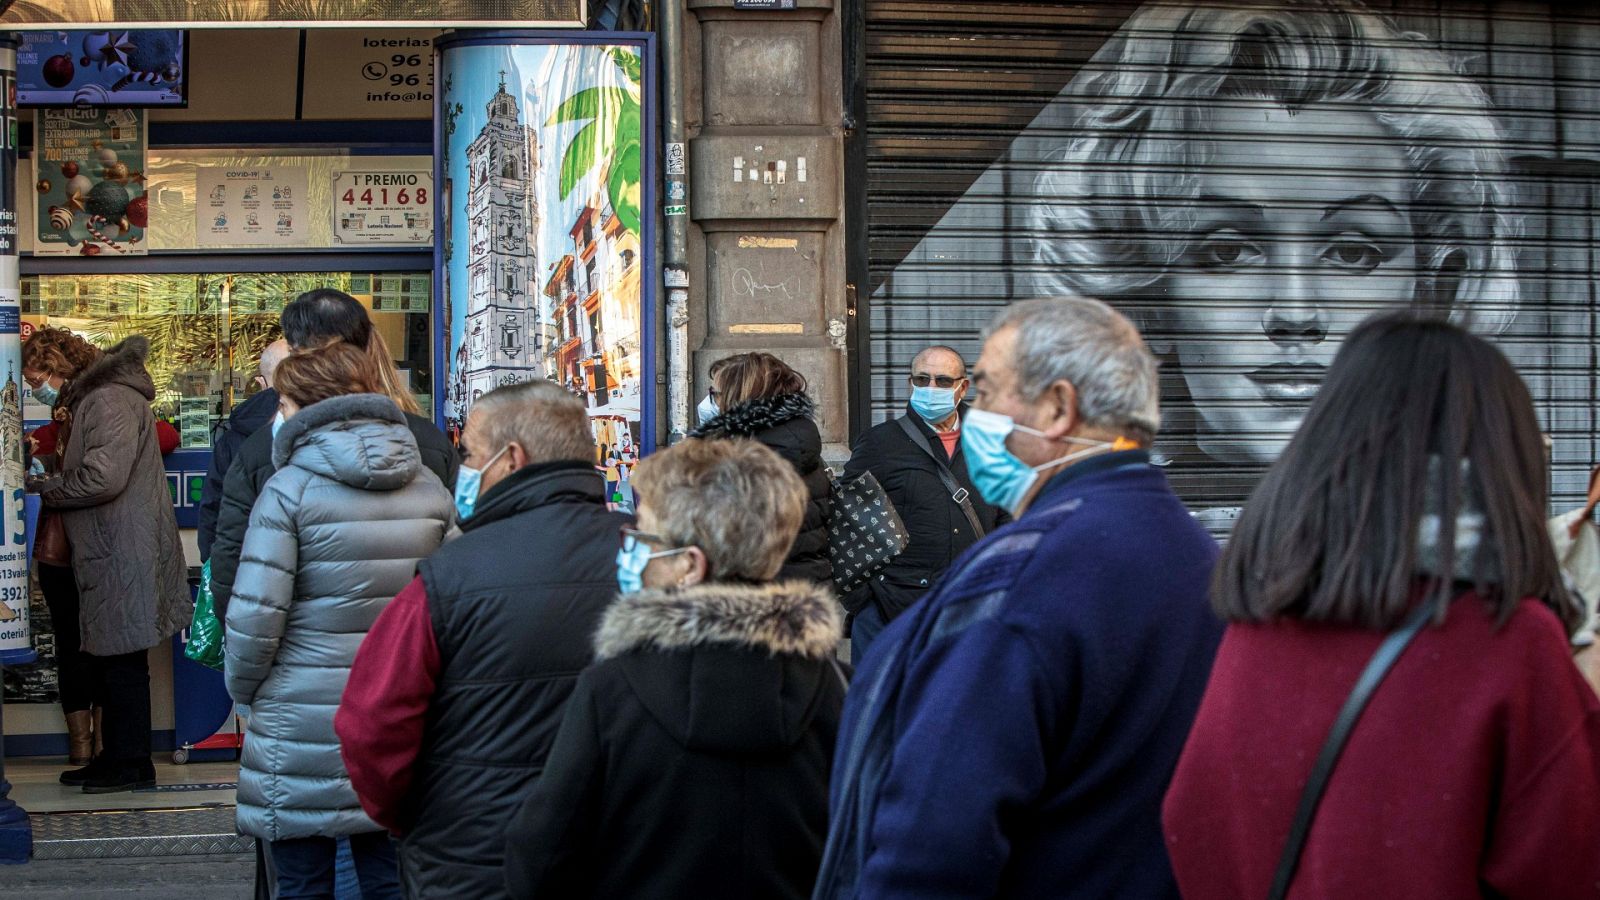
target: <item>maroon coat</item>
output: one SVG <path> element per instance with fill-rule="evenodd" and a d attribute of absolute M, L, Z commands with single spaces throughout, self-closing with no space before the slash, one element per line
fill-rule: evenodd
<path fill-rule="evenodd" d="M 1317 813 L 1289 896 L 1296 898 L 1409 897 L 1600 897 L 1600 703 L 1573 663 L 1565 634 L 1549 608 L 1527 599 L 1498 630 L 1489 606 L 1471 594 L 1455 601 L 1443 626 L 1421 632 L 1375 693 L 1343 752 Z M 1266 896 L 1304 784 L 1340 707 L 1383 636 L 1360 629 L 1288 622 L 1266 626 L 1233 625 L 1225 634 L 1199 714 L 1165 800 L 1163 820 L 1174 871 L 1186 900 Z"/>

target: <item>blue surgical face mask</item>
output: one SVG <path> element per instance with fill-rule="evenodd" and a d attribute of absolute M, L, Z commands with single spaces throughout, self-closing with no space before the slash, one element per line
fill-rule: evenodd
<path fill-rule="evenodd" d="M 271 435 L 274 442 L 286 419 L 281 409 L 275 415 L 271 425 Z"/>
<path fill-rule="evenodd" d="M 59 399 L 59 390 L 47 381 L 44 381 L 39 387 L 31 389 L 32 396 L 39 402 L 49 407 L 54 407 Z"/>
<path fill-rule="evenodd" d="M 475 468 L 463 465 L 459 468 L 454 497 L 458 522 L 464 522 L 472 515 L 479 496 L 483 472 L 497 461 L 509 448 L 504 447 L 487 461 L 482 468 Z"/>
<path fill-rule="evenodd" d="M 717 416 L 720 412 L 714 398 L 709 393 L 698 405 L 696 410 L 698 418 L 698 422 L 702 424 Z"/>
<path fill-rule="evenodd" d="M 616 555 L 617 579 L 622 593 L 629 594 L 643 590 L 642 574 L 652 559 L 684 553 L 687 548 L 680 548 L 652 553 L 648 545 L 642 541 L 631 539 L 626 539 Z"/>
<path fill-rule="evenodd" d="M 916 414 L 931 426 L 947 420 L 957 409 L 956 392 L 954 388 L 940 388 L 930 385 L 923 387 L 914 387 L 910 402 L 911 407 Z"/>
<path fill-rule="evenodd" d="M 1089 446 L 1032 468 L 1010 452 L 1005 443 L 1011 433 L 1016 431 L 1048 439 L 1041 431 L 1014 423 L 1011 417 L 980 409 L 970 409 L 966 415 L 961 432 L 961 443 L 971 477 L 980 494 L 987 502 L 1006 510 L 1014 516 L 1019 514 L 1019 508 L 1042 472 L 1108 448 L 1115 449 L 1135 446 L 1119 438 L 1115 443 L 1068 437 L 1061 440 Z"/>

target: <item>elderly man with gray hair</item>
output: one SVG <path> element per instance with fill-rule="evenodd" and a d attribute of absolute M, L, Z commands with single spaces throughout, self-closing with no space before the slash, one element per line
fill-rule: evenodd
<path fill-rule="evenodd" d="M 889 626 L 851 684 L 832 774 L 829 839 L 814 898 L 1178 897 L 1159 824 L 1161 801 L 1200 701 L 1223 626 L 1209 611 L 1208 586 L 1218 547 L 1178 500 L 1146 449 L 1159 428 L 1157 365 L 1132 323 L 1100 301 L 1069 297 L 1018 302 L 1001 313 L 987 331 L 973 379 L 975 402 L 961 430 L 964 453 L 978 491 L 1016 518 L 975 545 L 923 601 Z"/>
<path fill-rule="evenodd" d="M 544 764 L 578 674 L 592 659 L 590 640 L 617 588 L 614 562 L 621 528 L 632 524 L 631 517 L 608 510 L 584 401 L 552 382 L 537 381 L 497 388 L 475 401 L 463 431 L 464 461 L 454 490 L 461 536 L 418 564 L 418 576 L 380 615 L 356 657 L 335 723 L 346 766 L 363 808 L 374 821 L 400 835 L 401 879 L 408 897 L 504 897 L 504 828 Z"/>

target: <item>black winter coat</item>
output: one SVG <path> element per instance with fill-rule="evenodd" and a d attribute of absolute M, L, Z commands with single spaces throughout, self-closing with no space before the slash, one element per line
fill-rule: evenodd
<path fill-rule="evenodd" d="M 828 778 L 844 695 L 844 675 L 832 658 L 842 629 L 837 604 L 826 590 L 800 581 L 756 586 L 724 584 L 625 595 L 608 610 L 595 640 L 597 663 L 580 677 L 544 771 L 508 831 L 506 874 L 511 897 L 677 900 L 684 898 L 810 898 L 826 835 Z"/>
<path fill-rule="evenodd" d="M 846 608 L 857 613 L 871 599 L 888 621 L 894 618 L 923 596 L 957 557 L 979 539 L 962 510 L 939 476 L 939 467 L 946 467 L 958 485 L 968 491 L 969 499 L 986 533 L 1009 520 L 1004 512 L 983 501 L 972 481 L 959 442 L 952 457 L 946 457 L 944 446 L 936 432 L 911 411 L 904 417 L 917 428 L 941 463 L 911 440 L 898 419 L 882 422 L 860 437 L 845 468 L 846 480 L 870 470 L 890 498 L 907 529 L 910 540 L 905 550 L 865 585 L 845 597 Z"/>
<path fill-rule="evenodd" d="M 252 509 L 259 494 L 276 469 L 272 462 L 273 440 L 271 427 L 258 429 L 242 443 L 224 478 L 222 499 L 211 549 L 212 583 L 215 610 L 219 621 L 224 621 L 238 568 L 240 552 Z M 416 440 L 424 468 L 438 477 L 447 490 L 453 491 L 459 464 L 459 456 L 444 434 L 429 420 L 407 412 L 406 425 Z"/>
<path fill-rule="evenodd" d="M 820 433 L 813 419 L 814 403 L 803 393 L 748 401 L 704 423 L 689 435 L 698 438 L 753 438 L 772 449 L 792 464 L 806 486 L 809 500 L 799 533 L 777 577 L 781 580 L 801 578 L 823 585 L 831 583 L 832 571 L 828 540 L 832 501 L 831 479 L 823 463 Z"/>
<path fill-rule="evenodd" d="M 223 494 L 224 480 L 233 459 L 246 439 L 260 429 L 269 426 L 275 417 L 278 405 L 278 396 L 275 390 L 268 388 L 255 394 L 233 409 L 228 418 L 216 428 L 212 441 L 211 456 L 199 506 L 197 537 L 201 560 L 210 559 Z"/>
<path fill-rule="evenodd" d="M 631 516 L 607 510 L 603 479 L 589 463 L 538 464 L 515 472 L 485 493 L 457 539 L 420 564 L 441 665 L 402 826 L 401 873 L 407 897 L 481 900 L 502 895 L 505 828 L 544 766 L 578 675 L 592 660 L 592 639 L 605 608 L 617 594 L 615 559 L 621 527 L 632 523 Z"/>

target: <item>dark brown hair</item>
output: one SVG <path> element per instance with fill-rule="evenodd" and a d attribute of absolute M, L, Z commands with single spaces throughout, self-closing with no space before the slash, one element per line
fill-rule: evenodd
<path fill-rule="evenodd" d="M 365 393 L 385 394 L 383 382 L 367 352 L 350 344 L 336 341 L 321 347 L 294 351 L 279 364 L 274 374 L 274 386 L 277 391 L 303 409 L 320 401 L 343 395 Z"/>
<path fill-rule="evenodd" d="M 1494 606 L 1502 623 L 1525 597 L 1541 598 L 1574 632 L 1582 612 L 1565 589 L 1546 526 L 1547 486 L 1541 434 L 1529 392 L 1504 355 L 1487 341 L 1449 323 L 1411 313 L 1381 317 L 1361 325 L 1348 337 L 1296 436 L 1254 490 L 1218 566 L 1213 587 L 1214 607 L 1228 621 L 1257 622 L 1286 618 L 1388 629 L 1397 626 L 1417 598 L 1420 583 L 1441 601 L 1466 579 Z M 1429 490 L 1437 497 L 1438 572 L 1460 572 L 1455 553 L 1457 516 L 1467 495 L 1476 499 L 1485 524 L 1470 578 L 1424 577 L 1418 546 Z"/>
<path fill-rule="evenodd" d="M 713 382 L 716 388 L 718 407 L 725 412 L 750 400 L 765 399 L 806 392 L 807 383 L 803 376 L 774 355 L 766 352 L 750 352 L 723 359 L 721 368 L 715 372 Z"/>
<path fill-rule="evenodd" d="M 67 380 L 73 379 L 85 368 L 99 359 L 102 354 L 101 350 L 83 338 L 64 328 L 46 326 L 35 331 L 24 344 L 22 350 L 22 367 L 28 370 L 60 376 Z"/>

